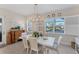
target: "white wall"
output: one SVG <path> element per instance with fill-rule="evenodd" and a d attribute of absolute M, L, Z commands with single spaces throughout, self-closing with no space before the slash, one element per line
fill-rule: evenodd
<path fill-rule="evenodd" d="M 64 16 L 68 16 L 79 15 L 79 5 L 77 6 L 77 5 L 70 8 L 63 10 L 62 16 L 63 15 Z"/>
<path fill-rule="evenodd" d="M 12 27 L 21 26 L 21 28 L 25 29 L 25 19 L 21 16 L 17 16 L 13 18 L 10 22 L 12 25 L 11 24 Z"/>
<path fill-rule="evenodd" d="M 75 35 L 79 36 L 79 16 L 68 16 L 70 17 L 65 17 L 65 34 L 74 35 Z"/>
<path fill-rule="evenodd" d="M 11 29 L 9 28 L 14 27 L 19 24 L 19 26 L 20 24 L 23 28 L 24 26 L 25 23 L 24 23 L 26 19 L 26 17 L 22 15 L 20 15 L 11 11 L 6 10 L 4 9 L 0 9 L 0 16 L 4 18 L 4 26 L 6 26 L 2 29 L 5 29 L 5 34 L 2 36 L 6 36 L 4 37 L 7 38 L 7 32 Z M 7 39 L 2 39 L 5 40 Z"/>

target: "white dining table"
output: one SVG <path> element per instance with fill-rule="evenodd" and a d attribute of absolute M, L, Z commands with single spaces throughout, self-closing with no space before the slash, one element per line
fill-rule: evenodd
<path fill-rule="evenodd" d="M 55 37 L 48 37 L 44 36 L 42 37 L 38 37 L 37 40 L 38 44 L 40 44 L 44 46 L 53 47 L 55 39 Z M 30 36 L 32 35 L 25 35 L 25 34 L 21 36 L 20 39 L 27 38 Z M 27 40 L 29 39 L 25 39 Z"/>
<path fill-rule="evenodd" d="M 79 54 L 79 37 L 76 37 L 75 40 L 75 44 L 76 42 L 75 47 L 75 52 L 76 50 Z"/>
<path fill-rule="evenodd" d="M 78 37 L 74 39 L 76 40 L 75 41 L 78 46 L 79 44 L 79 37 Z"/>
<path fill-rule="evenodd" d="M 53 47 L 55 39 L 55 37 L 39 37 L 37 40 L 38 43 L 44 46 Z"/>

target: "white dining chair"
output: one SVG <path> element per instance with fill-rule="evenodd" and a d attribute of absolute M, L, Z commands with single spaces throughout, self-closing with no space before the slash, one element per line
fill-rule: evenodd
<path fill-rule="evenodd" d="M 50 48 L 51 47 L 46 48 L 47 52 L 47 54 L 50 50 L 53 51 L 53 50 L 57 52 L 58 54 L 59 52 L 58 47 L 59 47 L 62 37 L 63 36 L 59 36 L 59 38 L 54 40 L 53 46 Z"/>
<path fill-rule="evenodd" d="M 32 51 L 36 51 L 38 55 L 39 51 L 42 51 L 41 47 L 38 45 L 37 38 L 33 37 L 30 37 L 29 39 L 30 49 L 30 53 L 32 53 Z"/>
<path fill-rule="evenodd" d="M 27 49 L 27 54 L 29 51 L 29 47 L 28 42 L 26 38 L 27 37 L 22 37 L 24 48 Z"/>
<path fill-rule="evenodd" d="M 57 48 L 58 48 L 60 44 L 62 37 L 63 36 L 59 36 L 58 41 L 57 39 L 57 43 L 55 42 L 54 44 L 56 49 Z M 56 44 L 55 45 L 55 43 L 56 43 Z"/>
<path fill-rule="evenodd" d="M 79 52 L 79 37 L 76 37 L 75 40 L 75 52 L 76 50 L 78 54 Z"/>
<path fill-rule="evenodd" d="M 37 38 L 31 37 L 27 38 L 29 39 L 30 49 L 30 53 L 32 53 L 32 51 L 36 51 L 38 55 L 38 50 L 39 52 L 38 47 Z"/>

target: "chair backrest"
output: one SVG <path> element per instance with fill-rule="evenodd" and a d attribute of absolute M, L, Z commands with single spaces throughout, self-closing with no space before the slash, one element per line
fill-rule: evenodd
<path fill-rule="evenodd" d="M 27 35 L 27 34 L 28 33 L 24 32 L 20 35 L 23 37 Z"/>
<path fill-rule="evenodd" d="M 58 41 L 58 43 L 56 44 L 60 45 L 60 42 L 62 38 L 62 36 L 59 36 Z"/>
<path fill-rule="evenodd" d="M 75 40 L 76 44 L 78 44 L 79 46 L 79 37 L 76 37 Z"/>
<path fill-rule="evenodd" d="M 33 50 L 37 51 L 38 49 L 38 47 L 37 38 L 31 37 L 29 39 L 30 48 Z"/>
<path fill-rule="evenodd" d="M 29 48 L 28 42 L 26 38 L 24 36 L 23 39 L 23 44 L 25 48 Z"/>

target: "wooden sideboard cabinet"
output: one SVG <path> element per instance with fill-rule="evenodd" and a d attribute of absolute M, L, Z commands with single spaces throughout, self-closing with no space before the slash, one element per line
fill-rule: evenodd
<path fill-rule="evenodd" d="M 8 32 L 7 40 L 7 44 L 11 44 L 16 42 L 19 38 L 21 35 L 22 32 L 23 34 L 24 30 L 12 30 Z"/>

